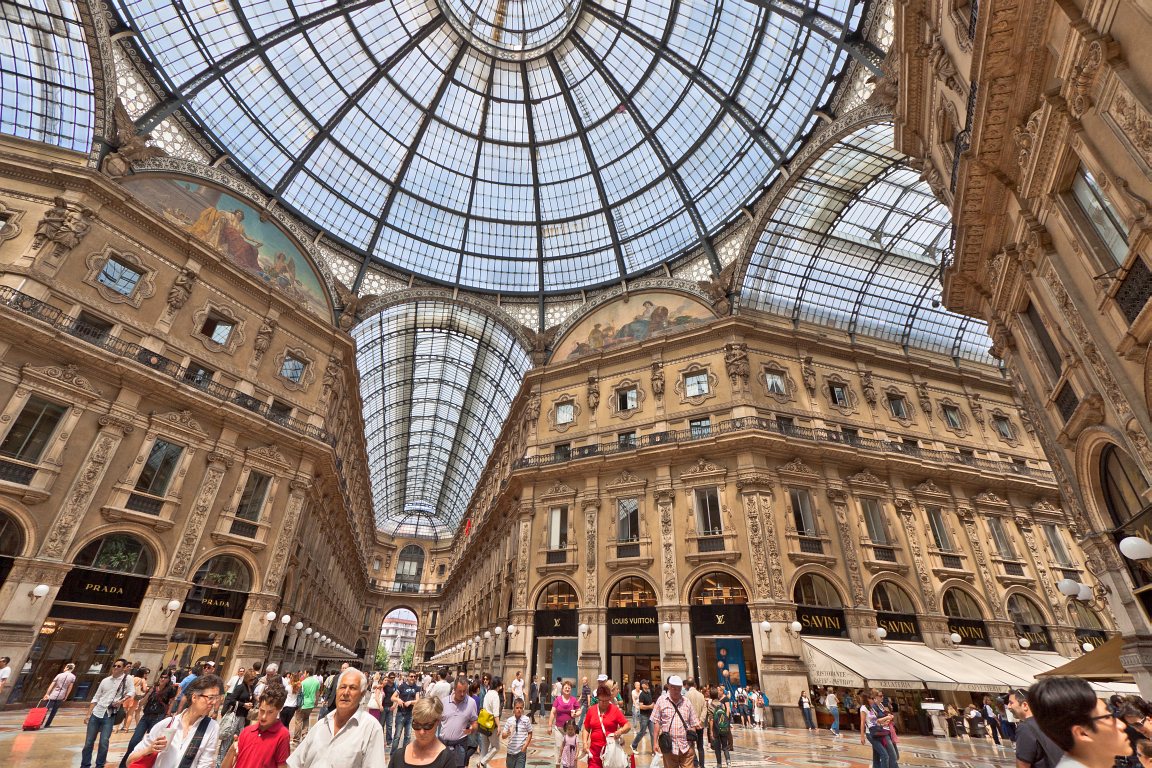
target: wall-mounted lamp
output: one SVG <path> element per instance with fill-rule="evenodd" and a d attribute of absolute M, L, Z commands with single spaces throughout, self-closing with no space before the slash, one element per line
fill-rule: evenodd
<path fill-rule="evenodd" d="M 803 625 L 798 621 L 795 620 L 790 623 L 787 629 L 788 635 L 799 638 L 803 630 Z"/>
<path fill-rule="evenodd" d="M 1031 643 L 1029 639 L 1025 637 L 1021 637 L 1017 639 L 1019 645 L 1022 649 L 1026 650 L 1030 647 Z"/>
<path fill-rule="evenodd" d="M 294 626 L 295 631 L 300 631 L 304 629 L 304 625 L 303 622 L 298 621 Z"/>
<path fill-rule="evenodd" d="M 289 614 L 285 614 L 280 617 L 280 622 L 285 625 L 288 625 L 291 621 L 291 617 Z"/>
<path fill-rule="evenodd" d="M 492 635 L 492 632 L 486 630 L 484 633 L 484 640 L 491 639 Z"/>
<path fill-rule="evenodd" d="M 270 611 L 265 614 L 264 619 L 264 623 L 270 623 L 275 621 L 277 617 L 277 613 L 274 611 Z"/>
<path fill-rule="evenodd" d="M 670 622 L 664 622 L 661 627 L 663 633 L 665 637 L 670 639 L 675 633 L 675 629 Z"/>
<path fill-rule="evenodd" d="M 43 598 L 51 591 L 49 586 L 45 584 L 38 584 L 29 591 L 28 595 L 32 603 L 35 602 Z"/>
<path fill-rule="evenodd" d="M 1081 645 L 1082 651 L 1087 654 L 1095 650 L 1095 646 L 1092 643 L 1086 642 Z"/>
<path fill-rule="evenodd" d="M 1126 558 L 1134 560 L 1140 560 L 1152 558 L 1152 543 L 1140 537 L 1134 536 L 1130 536 L 1121 540 L 1118 545 L 1119 550 Z"/>
<path fill-rule="evenodd" d="M 959 633 L 953 632 L 945 637 L 945 640 L 949 642 L 954 646 L 959 646 L 962 642 L 963 638 Z"/>
<path fill-rule="evenodd" d="M 478 633 L 474 638 L 474 642 L 478 645 L 481 641 L 481 637 Z"/>
<path fill-rule="evenodd" d="M 886 637 L 888 633 L 886 629 L 882 626 L 878 626 L 869 633 L 869 637 L 873 637 L 879 641 L 883 641 Z"/>
<path fill-rule="evenodd" d="M 503 627 L 496 625 L 492 631 L 498 638 L 503 632 Z"/>
<path fill-rule="evenodd" d="M 585 623 L 581 623 L 578 628 L 579 633 L 581 637 L 587 637 L 591 631 L 591 627 Z"/>
<path fill-rule="evenodd" d="M 305 636 L 310 636 L 314 633 L 311 627 L 307 627 L 304 631 Z"/>
<path fill-rule="evenodd" d="M 513 624 L 509 624 L 506 629 L 507 633 L 509 637 L 514 637 L 519 634 L 517 626 Z"/>
<path fill-rule="evenodd" d="M 761 630 L 765 633 L 771 633 L 771 624 L 766 620 L 760 622 L 759 626 Z"/>
<path fill-rule="evenodd" d="M 173 598 L 162 608 L 162 612 L 167 616 L 169 616 L 182 608 L 182 602 Z"/>

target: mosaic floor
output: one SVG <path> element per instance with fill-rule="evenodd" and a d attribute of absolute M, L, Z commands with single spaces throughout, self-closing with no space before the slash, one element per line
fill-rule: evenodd
<path fill-rule="evenodd" d="M 871 768 L 871 752 L 869 747 L 860 744 L 858 735 L 846 731 L 843 739 L 834 739 L 826 730 L 815 736 L 803 730 L 772 729 L 758 730 L 736 727 L 734 733 L 733 768 L 750 768 L 762 766 L 789 766 L 793 768 Z M 21 730 L 25 712 L 15 711 L 0 713 L 0 766 L 7 768 L 77 768 L 84 736 L 83 710 L 61 710 L 49 731 L 25 732 Z M 924 766 L 928 768 L 1013 768 L 1014 760 L 1011 747 L 997 748 L 989 741 L 903 736 L 900 740 L 900 766 Z M 546 768 L 551 765 L 552 750 L 550 744 L 535 748 L 529 754 L 529 768 Z M 127 745 L 129 734 L 115 734 L 108 756 L 108 768 L 115 768 Z M 643 752 L 637 755 L 637 768 L 650 768 L 651 755 Z M 502 756 L 491 763 L 492 768 L 505 768 Z M 543 740 L 544 726 L 537 726 L 536 737 Z M 714 765 L 710 751 L 706 765 Z"/>

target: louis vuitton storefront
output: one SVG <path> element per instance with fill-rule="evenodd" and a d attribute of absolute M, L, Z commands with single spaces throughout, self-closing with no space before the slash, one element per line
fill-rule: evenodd
<path fill-rule="evenodd" d="M 689 614 L 692 631 L 692 646 L 695 656 L 694 665 L 701 685 L 724 684 L 724 673 L 732 683 L 743 687 L 759 681 L 746 588 L 734 577 L 721 571 L 702 576 L 693 587 L 690 600 Z"/>
<path fill-rule="evenodd" d="M 647 679 L 655 685 L 662 681 L 660 654 L 660 624 L 656 606 L 655 590 L 647 580 L 639 577 L 625 577 L 615 584 L 610 591 L 606 615 L 606 634 L 609 676 L 628 689 L 633 681 Z"/>
<path fill-rule="evenodd" d="M 574 590 L 567 582 L 555 581 L 546 586 L 538 598 L 534 621 L 533 674 L 554 682 L 557 677 L 576 682 L 578 673 L 577 661 L 578 651 L 578 599 Z"/>

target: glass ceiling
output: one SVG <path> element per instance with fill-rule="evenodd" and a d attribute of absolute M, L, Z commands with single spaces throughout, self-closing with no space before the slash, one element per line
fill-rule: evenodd
<path fill-rule="evenodd" d="M 799 320 L 827 324 L 850 332 L 993 364 L 983 323 L 940 307 L 940 263 L 950 242 L 951 220 L 947 207 L 940 204 L 905 156 L 894 149 L 892 124 L 871 124 L 839 140 L 794 180 L 757 241 L 741 291 L 744 304 Z"/>
<path fill-rule="evenodd" d="M 758 195 L 815 124 L 814 111 L 827 105 L 848 57 L 844 47 L 859 25 L 864 5 L 845 0 L 186 0 L 113 0 L 122 21 L 137 34 L 131 40 L 154 67 L 171 96 L 137 121 L 144 130 L 181 108 L 265 190 L 336 239 L 373 259 L 444 284 L 515 294 L 571 291 L 620 281 L 698 248 Z"/>
<path fill-rule="evenodd" d="M 86 153 L 91 148 L 93 125 L 93 85 L 89 54 L 77 8 L 71 0 L 3 0 L 0 4 L 0 132 Z"/>
<path fill-rule="evenodd" d="M 377 527 L 389 535 L 434 537 L 453 533 L 460 522 L 530 363 L 527 352 L 508 330 L 487 316 L 463 306 L 438 301 L 422 301 L 389 308 L 353 328 L 363 400 L 363 415 Z"/>

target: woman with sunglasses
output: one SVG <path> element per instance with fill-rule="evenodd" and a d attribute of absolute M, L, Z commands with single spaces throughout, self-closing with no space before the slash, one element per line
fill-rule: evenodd
<path fill-rule="evenodd" d="M 411 710 L 412 741 L 403 749 L 393 753 L 390 768 L 405 768 L 409 766 L 436 768 L 454 768 L 455 764 L 454 750 L 450 750 L 436 737 L 436 731 L 443 713 L 443 705 L 440 699 L 435 697 L 425 697 L 416 701 Z"/>

